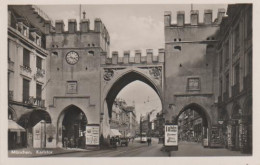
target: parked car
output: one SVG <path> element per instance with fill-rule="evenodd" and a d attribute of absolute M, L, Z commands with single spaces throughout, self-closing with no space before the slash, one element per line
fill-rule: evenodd
<path fill-rule="evenodd" d="M 120 141 L 121 147 L 123 145 L 128 146 L 128 138 L 121 138 Z"/>

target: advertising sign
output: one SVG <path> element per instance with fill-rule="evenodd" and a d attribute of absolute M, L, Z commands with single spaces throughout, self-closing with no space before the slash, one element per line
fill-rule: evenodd
<path fill-rule="evenodd" d="M 178 146 L 178 126 L 176 125 L 165 125 L 165 146 Z"/>
<path fill-rule="evenodd" d="M 86 128 L 86 145 L 99 145 L 99 126 L 97 125 L 87 125 Z"/>
<path fill-rule="evenodd" d="M 227 140 L 229 148 L 231 145 L 232 147 L 231 133 L 232 128 L 231 125 L 228 125 L 227 128 Z"/>

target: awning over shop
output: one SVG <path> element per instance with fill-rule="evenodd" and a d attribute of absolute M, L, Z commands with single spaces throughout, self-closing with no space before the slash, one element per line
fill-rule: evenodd
<path fill-rule="evenodd" d="M 25 129 L 18 124 L 14 121 L 12 120 L 8 120 L 8 130 L 12 132 L 25 132 Z"/>
<path fill-rule="evenodd" d="M 111 129 L 111 136 L 121 136 L 122 134 L 116 129 Z"/>

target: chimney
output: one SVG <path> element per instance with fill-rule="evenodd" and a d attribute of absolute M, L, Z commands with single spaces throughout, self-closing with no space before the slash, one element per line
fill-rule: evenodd
<path fill-rule="evenodd" d="M 191 10 L 190 14 L 191 12 L 190 19 L 191 25 L 198 25 L 199 19 L 199 10 Z"/>
<path fill-rule="evenodd" d="M 218 10 L 217 19 L 217 23 L 220 24 L 222 20 L 222 18 L 225 14 L 225 9 L 223 8 L 219 9 Z"/>
<path fill-rule="evenodd" d="M 68 22 L 68 32 L 71 33 L 75 33 L 77 30 L 77 23 L 76 19 L 69 19 Z"/>
<path fill-rule="evenodd" d="M 94 27 L 94 31 L 97 32 L 101 32 L 102 26 L 102 22 L 100 18 L 96 18 L 95 20 Z"/>
<path fill-rule="evenodd" d="M 173 14 L 169 11 L 165 11 L 164 14 L 164 26 L 167 27 L 165 26 L 170 26 L 171 24 L 171 14 Z"/>
<path fill-rule="evenodd" d="M 50 20 L 46 20 L 45 23 L 45 34 L 50 34 L 51 28 L 51 21 Z"/>
<path fill-rule="evenodd" d="M 204 10 L 204 24 L 212 24 L 212 10 L 208 9 L 206 10 Z"/>
<path fill-rule="evenodd" d="M 178 11 L 177 14 L 177 26 L 184 26 L 185 22 L 185 12 L 183 11 Z"/>
<path fill-rule="evenodd" d="M 80 23 L 80 31 L 83 32 L 88 32 L 90 28 L 89 27 L 89 21 L 90 23 L 89 19 L 82 19 Z"/>
<path fill-rule="evenodd" d="M 56 33 L 63 33 L 64 31 L 64 24 L 63 20 L 56 20 L 55 23 L 55 29 Z"/>

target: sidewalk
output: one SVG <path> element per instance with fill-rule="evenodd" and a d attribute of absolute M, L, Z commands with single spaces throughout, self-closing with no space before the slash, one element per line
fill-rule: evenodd
<path fill-rule="evenodd" d="M 17 149 L 9 150 L 8 152 L 8 156 L 11 157 L 40 157 L 52 155 L 56 155 L 63 154 L 79 152 L 84 152 L 91 151 L 91 150 L 76 148 L 66 148 L 68 149 L 62 148 L 37 148 L 39 149 L 33 148 L 20 148 L 22 149 Z"/>

